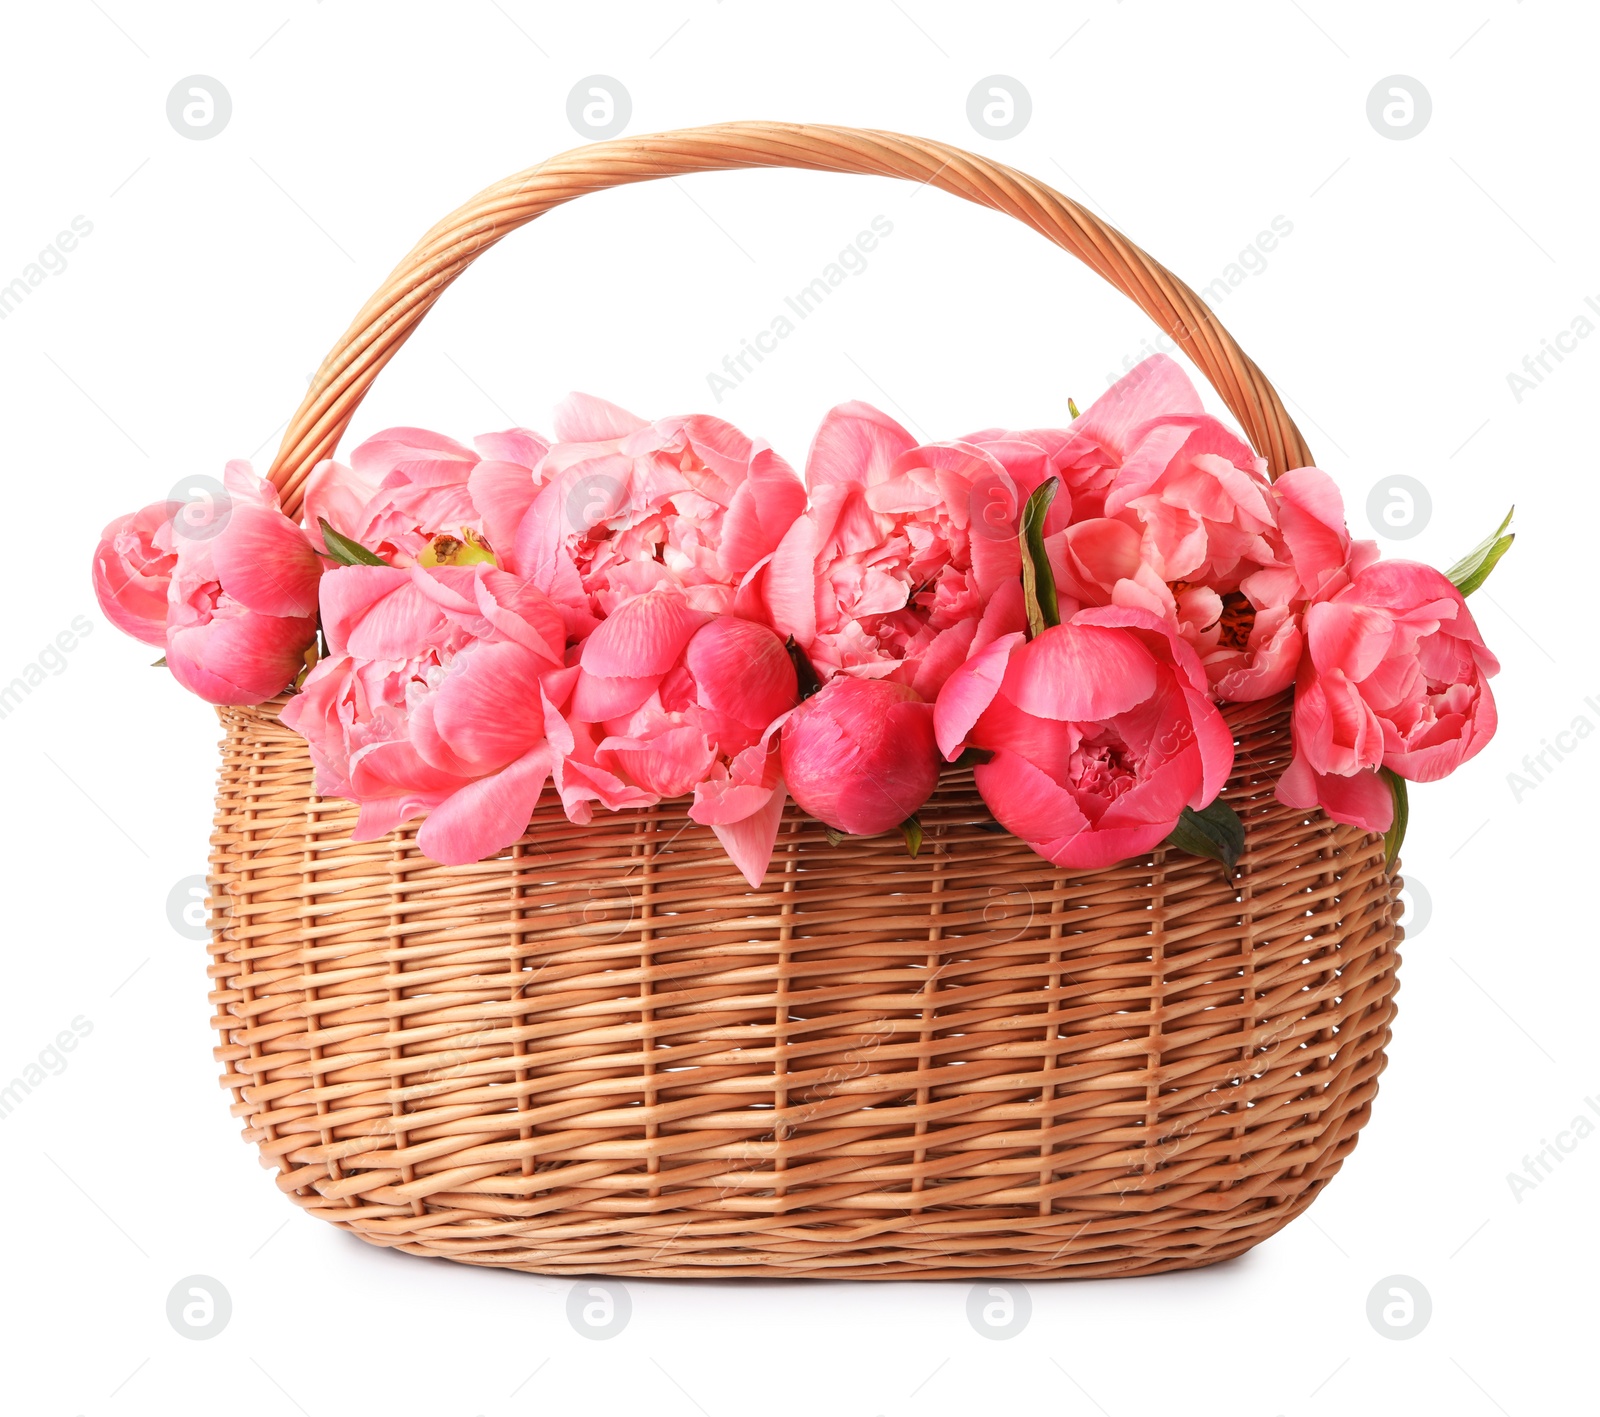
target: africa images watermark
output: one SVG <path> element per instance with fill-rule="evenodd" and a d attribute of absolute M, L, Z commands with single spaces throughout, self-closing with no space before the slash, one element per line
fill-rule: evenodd
<path fill-rule="evenodd" d="M 804 321 L 824 304 L 834 291 L 867 269 L 869 254 L 875 251 L 880 241 L 893 233 L 894 227 L 889 218 L 880 214 L 872 218 L 867 229 L 861 231 L 819 274 L 793 294 L 784 296 L 785 311 L 781 311 L 752 337 L 741 339 L 738 351 L 723 357 L 721 373 L 709 371 L 705 377 L 715 402 L 720 403 L 726 394 L 735 390 L 753 370 L 752 361 L 758 365 L 798 328 L 797 321 Z"/>
<path fill-rule="evenodd" d="M 1541 339 L 1539 350 L 1523 357 L 1522 372 L 1512 371 L 1506 375 L 1508 388 L 1515 402 L 1520 403 L 1528 394 L 1537 389 L 1554 370 L 1551 361 L 1558 365 L 1579 349 L 1579 343 L 1595 332 L 1596 320 L 1600 320 L 1600 299 L 1591 294 L 1585 298 L 1584 307 L 1569 322 L 1567 326 L 1550 337 Z"/>
<path fill-rule="evenodd" d="M 1259 275 L 1267 269 L 1269 255 L 1295 231 L 1293 221 L 1281 214 L 1272 218 L 1267 228 L 1257 233 L 1256 237 L 1206 285 L 1197 290 L 1213 310 L 1251 277 Z M 1179 329 L 1177 341 L 1164 332 L 1141 340 L 1139 349 L 1124 356 L 1120 371 L 1107 373 L 1106 382 L 1109 387 L 1141 362 L 1157 352 L 1171 354 L 1179 352 L 1180 342 L 1192 337 L 1187 329 Z"/>
<path fill-rule="evenodd" d="M 1523 1158 L 1523 1172 L 1507 1172 L 1506 1179 L 1514 1199 L 1521 1204 L 1524 1193 L 1534 1190 L 1554 1173 L 1556 1164 L 1562 1164 L 1578 1145 L 1597 1131 L 1597 1121 L 1580 1113 L 1572 1119 L 1567 1127 L 1557 1132 L 1555 1139 L 1541 1138 L 1539 1151 Z M 1600 1097 L 1591 1095 L 1584 1098 L 1584 1105 L 1600 1120 Z"/>
<path fill-rule="evenodd" d="M 47 1079 L 65 1071 L 69 1060 L 67 1056 L 93 1031 L 93 1022 L 81 1014 L 72 1019 L 69 1027 L 62 1030 L 23 1067 L 15 1077 L 0 1087 L 0 1120 L 8 1119 L 26 1097 L 43 1085 Z"/>
<path fill-rule="evenodd" d="M 1582 741 L 1596 732 L 1596 722 L 1587 713 L 1576 714 L 1567 727 L 1541 740 L 1541 750 L 1523 756 L 1520 771 L 1507 772 L 1506 781 L 1516 803 L 1530 792 L 1536 790 L 1566 757 L 1577 750 Z M 1600 719 L 1600 703 L 1593 695 L 1584 699 L 1585 707 Z"/>
<path fill-rule="evenodd" d="M 80 214 L 72 218 L 68 229 L 61 230 L 49 244 L 10 281 L 0 286 L 0 321 L 11 316 L 36 289 L 45 284 L 48 277 L 61 274 L 67 267 L 67 258 L 77 247 L 81 239 L 88 237 L 95 230 L 92 221 Z"/>
<path fill-rule="evenodd" d="M 88 616 L 81 614 L 74 617 L 69 626 L 43 647 L 36 658 L 24 666 L 21 672 L 8 683 L 0 683 L 0 720 L 15 712 L 25 698 L 46 681 L 47 676 L 60 676 L 68 666 L 66 655 L 77 648 L 83 638 L 92 633 L 93 625 Z"/>

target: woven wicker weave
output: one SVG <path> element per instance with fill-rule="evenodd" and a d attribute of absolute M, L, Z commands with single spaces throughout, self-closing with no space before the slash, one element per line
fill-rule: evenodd
<path fill-rule="evenodd" d="M 295 1203 L 377 1244 L 464 1261 L 554 1273 L 891 1277 L 1130 1275 L 1203 1265 L 1242 1253 L 1299 1214 L 1339 1168 L 1368 1115 L 1394 1014 L 1397 890 L 1377 838 L 1277 804 L 1271 792 L 1288 750 L 1288 698 L 1227 709 L 1239 748 L 1226 795 L 1247 823 L 1248 847 L 1232 882 L 1216 864 L 1162 851 L 1095 874 L 1058 871 L 995 827 L 967 772 L 949 771 L 925 810 L 922 855 L 910 860 L 897 836 L 833 847 L 819 824 L 788 810 L 764 890 L 750 892 L 712 835 L 672 803 L 572 827 L 548 798 L 522 841 L 498 860 L 446 868 L 419 855 L 411 831 L 353 845 L 353 807 L 313 796 L 306 745 L 277 721 L 276 706 L 227 710 L 212 862 L 217 1054 L 250 1138 Z M 1184 344 L 1276 472 L 1311 461 L 1280 400 L 1191 290 L 1086 211 L 1021 174 L 936 142 L 835 128 L 741 124 L 594 144 L 492 187 L 427 235 L 360 315 L 317 376 L 272 469 L 290 510 L 313 463 L 331 453 L 367 387 L 438 294 L 487 245 L 556 204 L 610 185 L 709 169 L 780 165 L 907 176 L 1017 216 L 1090 264 Z"/>

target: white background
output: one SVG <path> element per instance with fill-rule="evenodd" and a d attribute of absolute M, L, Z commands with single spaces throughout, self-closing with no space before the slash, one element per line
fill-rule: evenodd
<path fill-rule="evenodd" d="M 1519 400 L 1506 377 L 1600 298 L 1593 91 L 1600 25 L 1580 3 L 1110 3 L 956 5 L 917 0 L 791 5 L 675 0 L 650 5 L 150 4 L 68 0 L 6 10 L 0 122 L 7 136 L 0 286 L 82 215 L 94 229 L 0 324 L 8 592 L 0 627 L 0 682 L 19 674 L 79 614 L 95 628 L 0 724 L 8 802 L 0 1083 L 23 1070 L 79 1015 L 93 1031 L 0 1125 L 5 1407 L 23 1414 L 424 1412 L 442 1417 L 565 1411 L 917 1413 L 1523 1413 L 1592 1410 L 1598 1134 L 1518 1198 L 1506 1179 L 1600 1094 L 1592 853 L 1600 733 L 1517 796 L 1507 775 L 1580 716 L 1597 726 L 1594 398 L 1600 339 L 1583 341 Z M 238 455 L 265 465 L 309 375 L 349 318 L 422 231 L 480 187 L 581 141 L 565 116 L 568 91 L 594 73 L 627 87 L 634 133 L 743 117 L 887 127 L 957 142 L 1026 170 L 1097 209 L 1198 288 L 1218 277 L 1280 215 L 1293 229 L 1218 310 L 1286 397 L 1365 536 L 1369 489 L 1400 473 L 1429 489 L 1432 520 L 1385 551 L 1448 565 L 1517 502 L 1520 541 L 1473 607 L 1502 662 L 1500 736 L 1450 781 L 1415 791 L 1405 874 L 1425 883 L 1432 909 L 1406 946 L 1397 1030 L 1373 1119 L 1351 1161 L 1308 1215 L 1243 1259 L 1210 1271 L 1120 1282 L 1032 1284 L 1032 1322 L 1002 1343 L 968 1325 L 966 1284 L 630 1283 L 632 1322 L 607 1343 L 583 1338 L 566 1320 L 567 1281 L 418 1260 L 369 1248 L 291 1210 L 238 1137 L 212 1063 L 204 948 L 168 923 L 168 893 L 206 864 L 216 723 L 94 610 L 88 554 L 103 523 Z M 1091 273 L 1020 226 L 936 192 L 884 180 L 776 172 L 708 176 L 608 193 L 559 210 L 480 260 L 380 380 L 353 434 L 406 421 L 465 436 L 518 422 L 541 428 L 567 388 L 595 391 L 649 416 L 715 410 L 798 461 L 829 404 L 863 396 L 930 436 L 1064 422 L 1154 330 Z M 877 214 L 894 224 L 868 264 L 721 404 L 705 379 Z M 165 1317 L 169 1289 L 197 1273 L 227 1288 L 232 1321 L 208 1342 L 180 1337 Z M 1368 91 L 1389 75 L 1409 75 L 1432 95 L 1432 121 L 1409 140 L 1386 138 L 1367 119 Z M 1368 1291 L 1387 1275 L 1411 1276 L 1433 1299 L 1427 1329 L 1397 1342 L 1368 1324 Z M 216 137 L 194 142 L 167 121 L 168 91 L 196 73 L 228 89 L 233 116 Z M 967 93 L 996 73 L 1027 87 L 1032 121 L 1005 142 L 973 131 Z"/>

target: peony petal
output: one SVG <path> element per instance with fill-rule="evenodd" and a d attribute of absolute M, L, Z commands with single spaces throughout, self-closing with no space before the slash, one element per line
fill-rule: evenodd
<path fill-rule="evenodd" d="M 1318 805 L 1330 819 L 1373 832 L 1386 832 L 1392 823 L 1393 799 L 1389 786 L 1373 768 L 1345 776 L 1316 773 L 1302 756 L 1297 754 L 1280 779 L 1276 794 L 1279 801 L 1298 810 L 1308 810 Z"/>
<path fill-rule="evenodd" d="M 230 614 L 219 610 L 207 623 L 169 627 L 167 639 L 167 667 L 182 686 L 206 701 L 218 705 L 255 705 L 285 691 L 304 665 L 304 653 L 316 637 L 315 617 L 276 617 L 233 606 Z"/>
<path fill-rule="evenodd" d="M 557 407 L 555 417 L 555 436 L 562 443 L 600 443 L 622 438 L 649 426 L 646 421 L 609 402 L 587 394 L 572 392 Z"/>
<path fill-rule="evenodd" d="M 360 444 L 351 454 L 351 466 L 362 481 L 378 487 L 398 467 L 408 464 L 434 462 L 454 462 L 475 463 L 478 459 L 477 453 L 445 435 L 418 428 L 396 427 L 375 433 Z"/>
<path fill-rule="evenodd" d="M 1024 595 L 1020 580 L 1001 584 L 984 609 L 968 655 L 975 653 L 997 638 L 1008 634 L 1026 632 L 1027 625 Z M 1071 607 L 1063 605 L 1064 612 Z"/>
<path fill-rule="evenodd" d="M 1085 871 L 1098 871 L 1153 851 L 1170 833 L 1172 822 L 1155 822 L 1131 826 L 1096 827 L 1034 848 L 1051 863 L 1063 869 Z"/>
<path fill-rule="evenodd" d="M 183 504 L 174 501 L 151 504 L 108 525 L 95 549 L 93 565 L 93 587 L 102 611 L 114 626 L 146 644 L 165 646 L 168 594 L 176 557 L 156 545 L 156 539 L 170 540 L 170 523 Z"/>
<path fill-rule="evenodd" d="M 809 451 L 806 468 L 806 485 L 813 490 L 830 483 L 855 483 L 867 486 L 886 478 L 895 459 L 915 446 L 917 441 L 892 418 L 864 402 L 854 401 L 836 406 L 824 417 Z"/>
<path fill-rule="evenodd" d="M 659 449 L 675 456 L 684 447 L 726 484 L 732 486 L 746 479 L 756 447 L 752 440 L 733 425 L 713 416 L 699 414 L 667 418 L 650 425 L 649 431 L 635 435 L 624 442 L 622 452 L 632 456 Z"/>
<path fill-rule="evenodd" d="M 315 614 L 318 601 L 318 584 L 324 566 L 303 531 L 277 510 L 236 501 L 227 520 L 212 541 L 212 563 L 224 591 L 246 607 L 267 615 L 299 617 Z"/>
<path fill-rule="evenodd" d="M 1194 733 L 1202 764 L 1202 778 L 1194 798 L 1187 803 L 1197 810 L 1210 804 L 1220 793 L 1233 769 L 1235 758 L 1235 742 L 1233 733 L 1226 720 L 1206 696 L 1186 686 L 1183 691 L 1188 710 L 1188 721 Z"/>
<path fill-rule="evenodd" d="M 1090 824 L 1070 792 L 1021 755 L 1002 749 L 988 762 L 977 767 L 973 773 L 981 795 L 1000 825 L 1037 849 L 1038 843 L 1066 840 L 1089 829 Z"/>
<path fill-rule="evenodd" d="M 741 577 L 763 558 L 771 555 L 790 528 L 806 509 L 806 490 L 792 468 L 770 448 L 761 448 L 751 457 L 747 477 L 738 485 L 724 518 L 717 552 L 718 562 L 725 576 Z"/>
<path fill-rule="evenodd" d="M 816 560 L 820 547 L 817 527 L 811 516 L 805 515 L 795 521 L 774 552 L 764 572 L 764 597 L 771 622 L 780 635 L 792 636 L 802 648 L 809 648 L 817 636 L 817 585 Z"/>
<path fill-rule="evenodd" d="M 995 640 L 976 653 L 951 675 L 940 692 L 934 708 L 935 737 L 939 749 L 947 761 L 954 761 L 965 747 L 972 729 L 998 693 L 1011 654 L 1025 642 L 1023 633 L 1012 633 Z"/>
<path fill-rule="evenodd" d="M 661 676 L 630 677 L 593 675 L 580 667 L 572 688 L 570 712 L 578 719 L 587 723 L 601 723 L 631 714 L 648 701 L 661 681 Z"/>
<path fill-rule="evenodd" d="M 479 772 L 496 770 L 527 752 L 543 739 L 544 727 L 540 696 L 540 671 L 548 666 L 541 658 L 516 642 L 479 642 L 458 653 L 432 698 L 432 723 L 448 749 Z"/>
<path fill-rule="evenodd" d="M 1136 529 L 1121 521 L 1104 518 L 1094 518 L 1069 526 L 1061 537 L 1061 558 L 1058 571 L 1058 588 L 1087 603 L 1102 604 L 1110 600 L 1112 589 L 1119 581 L 1135 577 L 1140 565 L 1141 536 Z"/>
<path fill-rule="evenodd" d="M 775 789 L 769 790 L 765 802 L 749 815 L 737 821 L 712 823 L 712 829 L 737 869 L 754 890 L 760 889 L 771 859 L 787 796 L 785 787 L 780 780 Z"/>
<path fill-rule="evenodd" d="M 968 658 L 979 624 L 977 617 L 969 617 L 935 634 L 931 642 L 916 660 L 912 686 L 920 696 L 931 702 L 936 700 L 949 678 Z"/>
<path fill-rule="evenodd" d="M 1114 627 L 1074 622 L 1049 628 L 1010 658 L 1001 689 L 1019 708 L 1035 716 L 1063 721 L 1101 721 L 1128 710 L 1150 697 L 1157 684 L 1156 660 L 1131 632 Z"/>
<path fill-rule="evenodd" d="M 719 714 L 726 714 L 759 733 L 796 703 L 798 696 L 796 669 L 778 636 L 765 626 L 725 615 L 701 627 L 689 641 L 683 660 L 695 680 L 699 704 Z"/>
<path fill-rule="evenodd" d="M 1477 755 L 1494 735 L 1498 722 L 1497 706 L 1489 684 L 1484 680 L 1478 683 L 1470 730 L 1461 736 L 1432 746 L 1400 751 L 1385 751 L 1383 765 L 1410 781 L 1423 782 L 1437 781 L 1454 771 L 1460 764 Z"/>
<path fill-rule="evenodd" d="M 487 461 L 516 464 L 529 471 L 538 467 L 549 447 L 549 441 L 533 430 L 515 427 L 503 431 L 475 436 L 473 440 L 474 447 L 480 457 Z"/>
<path fill-rule="evenodd" d="M 525 466 L 509 461 L 494 460 L 481 462 L 473 468 L 468 480 L 467 489 L 484 537 L 495 554 L 497 563 L 504 569 L 514 569 L 516 534 L 538 491 L 532 472 Z"/>
<path fill-rule="evenodd" d="M 367 842 L 381 839 L 407 820 L 428 810 L 429 805 L 410 797 L 394 796 L 372 799 L 361 803 L 357 821 L 350 835 L 351 842 Z"/>
<path fill-rule="evenodd" d="M 430 858 L 446 865 L 465 865 L 490 857 L 512 845 L 527 829 L 545 782 L 550 778 L 554 755 L 548 744 L 541 743 L 501 771 L 471 783 L 452 794 L 430 813 L 417 834 L 417 848 Z"/>
<path fill-rule="evenodd" d="M 1133 430 L 1160 416 L 1197 416 L 1204 412 L 1199 396 L 1179 365 L 1166 355 L 1156 354 L 1140 362 L 1105 392 L 1074 422 L 1070 431 L 1075 438 L 1090 439 L 1118 455 L 1127 448 Z"/>
<path fill-rule="evenodd" d="M 474 587 L 478 611 L 495 632 L 524 646 L 543 658 L 549 668 L 556 669 L 563 666 L 566 630 L 560 610 L 547 596 L 527 581 L 485 564 L 476 568 L 478 578 Z"/>
<path fill-rule="evenodd" d="M 618 779 L 645 789 L 662 799 L 672 799 L 686 795 L 706 778 L 716 760 L 716 749 L 696 725 L 687 724 L 667 729 L 650 737 L 608 737 L 598 745 L 595 755 L 597 765 L 615 774 Z"/>
<path fill-rule="evenodd" d="M 326 459 L 315 466 L 305 485 L 301 513 L 307 535 L 315 546 L 326 550 L 319 523 L 324 520 L 338 532 L 356 539 L 364 517 L 364 509 L 378 491 L 378 482 L 361 477 L 351 468 L 332 459 Z"/>
<path fill-rule="evenodd" d="M 647 677 L 666 673 L 680 657 L 690 638 L 707 618 L 691 608 L 682 593 L 675 591 L 652 591 L 627 602 L 602 621 L 583 646 L 581 662 L 586 672 L 603 677 Z"/>
<path fill-rule="evenodd" d="M 1351 600 L 1342 599 L 1310 606 L 1304 618 L 1306 642 L 1312 662 L 1320 672 L 1340 671 L 1352 681 L 1359 682 L 1372 674 L 1382 662 L 1395 639 L 1395 620 L 1385 611 Z"/>
<path fill-rule="evenodd" d="M 346 653 L 367 660 L 405 659 L 417 654 L 422 646 L 437 637 L 445 622 L 442 613 L 412 582 L 408 572 L 399 568 L 363 566 L 338 567 L 324 575 L 318 590 L 323 629 L 332 653 Z"/>

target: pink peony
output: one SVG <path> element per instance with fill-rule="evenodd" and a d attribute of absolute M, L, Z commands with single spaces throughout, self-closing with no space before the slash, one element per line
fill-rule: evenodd
<path fill-rule="evenodd" d="M 905 683 L 840 675 L 802 703 L 784 723 L 781 738 L 783 778 L 800 808 L 837 830 L 854 835 L 872 836 L 897 828 L 923 805 L 937 785 L 940 764 L 933 726 L 933 708 Z"/>
<path fill-rule="evenodd" d="M 517 528 L 537 492 L 536 474 L 549 445 L 541 436 L 523 428 L 476 437 L 475 451 L 441 434 L 414 428 L 393 428 L 374 434 L 354 449 L 349 466 L 330 460 L 318 464 L 306 485 L 303 509 L 307 529 L 321 546 L 320 519 L 393 565 L 406 566 L 425 558 L 438 562 L 438 548 L 430 558 L 427 550 L 438 537 L 462 541 L 469 533 L 487 546 L 502 569 L 515 570 L 512 548 Z"/>
<path fill-rule="evenodd" d="M 690 818 L 710 826 L 752 886 L 759 886 L 772 852 L 785 794 L 769 732 L 797 700 L 796 672 L 783 644 L 770 628 L 736 617 L 697 610 L 684 590 L 652 590 L 622 604 L 584 642 L 568 718 L 573 742 L 556 780 L 573 821 L 588 821 L 593 801 L 609 808 L 645 805 L 694 793 Z"/>
<path fill-rule="evenodd" d="M 1058 476 L 1063 487 L 1046 521 L 1046 533 L 1056 533 L 1070 521 L 1103 516 L 1106 494 L 1120 469 L 1143 456 L 1160 420 L 1198 416 L 1204 412 L 1198 395 L 1180 367 L 1167 356 L 1157 355 L 1143 361 L 1109 388 L 1067 428 L 1016 432 L 990 428 L 959 440 L 993 454 L 1016 481 L 1025 499 L 1048 476 Z"/>
<path fill-rule="evenodd" d="M 806 467 L 813 505 L 792 525 L 767 564 L 753 578 L 741 605 L 769 620 L 784 635 L 793 636 L 825 681 L 840 672 L 865 678 L 891 678 L 931 700 L 950 673 L 967 657 L 986 604 L 1002 585 L 1015 581 L 1021 568 L 1017 539 L 1018 488 L 996 457 L 960 442 L 919 446 L 893 419 L 863 403 L 848 403 L 830 411 L 816 435 Z"/>
<path fill-rule="evenodd" d="M 1460 593 L 1442 573 L 1424 565 L 1396 560 L 1368 565 L 1332 597 L 1310 607 L 1305 616 L 1306 647 L 1297 680 L 1293 722 L 1295 757 L 1277 787 L 1279 799 L 1298 809 L 1321 805 L 1332 818 L 1371 830 L 1386 831 L 1392 818 L 1391 793 L 1375 772 L 1381 764 L 1404 778 L 1423 782 L 1441 779 L 1482 749 L 1495 732 L 1498 713 L 1487 681 L 1500 667 L 1487 648 Z"/>
<path fill-rule="evenodd" d="M 165 536 L 157 546 L 157 538 L 183 504 L 168 500 L 151 504 L 137 512 L 120 517 L 107 526 L 93 556 L 93 586 L 100 607 L 112 624 L 130 636 L 154 646 L 165 647 L 168 589 L 177 558 Z"/>
<path fill-rule="evenodd" d="M 189 504 L 201 510 L 192 517 L 183 508 L 154 534 L 153 545 L 176 553 L 169 583 L 166 624 L 167 666 L 184 687 L 212 704 L 257 704 L 285 690 L 304 666 L 304 655 L 315 639 L 317 592 L 324 565 L 301 530 L 278 510 L 277 489 L 254 474 L 246 461 L 227 463 L 224 482 L 228 498 L 213 505 Z"/>
<path fill-rule="evenodd" d="M 595 616 L 604 616 L 634 596 L 661 589 L 679 590 L 697 610 L 719 613 L 731 609 L 736 588 L 751 568 L 769 556 L 805 505 L 805 490 L 790 466 L 767 445 L 750 439 L 731 425 L 709 416 L 674 417 L 648 423 L 600 399 L 573 393 L 557 409 L 557 439 L 539 468 L 539 491 L 517 533 L 514 552 L 518 569 L 565 602 L 576 593 Z"/>
<path fill-rule="evenodd" d="M 1056 865 L 1076 869 L 1098 869 L 1153 849 L 1169 835 L 1185 806 L 1201 808 L 1216 798 L 1233 764 L 1233 735 L 1207 696 L 1204 671 L 1197 657 L 1166 621 L 1141 608 L 1087 608 L 1028 642 L 1020 632 L 997 637 L 951 676 L 935 708 L 938 748 L 952 761 L 968 746 L 987 750 L 993 756 L 975 769 L 976 784 L 999 822 Z"/>
<path fill-rule="evenodd" d="M 1262 700 L 1291 685 L 1302 647 L 1300 616 L 1307 604 L 1336 590 L 1377 554 L 1373 542 L 1353 543 L 1345 529 L 1342 501 L 1331 479 L 1317 468 L 1296 469 L 1270 484 L 1251 450 L 1214 420 L 1202 417 L 1167 420 L 1145 440 L 1139 458 L 1117 473 L 1106 496 L 1106 515 L 1074 523 L 1046 541 L 1060 590 L 1085 604 L 1139 607 L 1167 620 L 1201 656 L 1214 697 L 1229 701 Z"/>
<path fill-rule="evenodd" d="M 349 797 L 362 808 L 353 840 L 374 840 L 420 812 L 429 814 L 417 837 L 419 850 L 447 865 L 476 861 L 506 848 L 522 835 L 558 756 L 546 729 L 569 693 L 574 672 L 563 668 L 564 625 L 558 608 L 529 582 L 485 564 L 434 568 L 354 566 L 337 569 L 324 578 L 320 603 L 330 656 L 316 666 L 280 717 L 310 743 L 319 794 Z"/>

